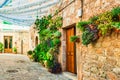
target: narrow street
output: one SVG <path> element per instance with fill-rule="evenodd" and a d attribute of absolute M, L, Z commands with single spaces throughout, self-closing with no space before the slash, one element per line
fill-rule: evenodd
<path fill-rule="evenodd" d="M 46 68 L 45 68 L 38 63 L 34 62 L 31 62 L 27 56 L 26 55 L 14 54 L 0 54 L 0 80 L 72 80 L 67 78 L 61 74 L 57 74 L 57 75 L 49 73 Z"/>

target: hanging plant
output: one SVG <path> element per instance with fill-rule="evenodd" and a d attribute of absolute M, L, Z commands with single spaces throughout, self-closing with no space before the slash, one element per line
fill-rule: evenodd
<path fill-rule="evenodd" d="M 87 30 L 83 32 L 82 37 L 82 41 L 83 45 L 87 45 L 86 46 L 90 43 L 91 43 L 93 38 L 94 38 L 94 34 L 91 32 Z"/>
<path fill-rule="evenodd" d="M 98 23 L 98 28 L 100 31 L 102 35 L 106 35 L 109 31 L 110 30 L 114 27 L 112 25 L 111 27 L 112 20 L 113 22 L 112 18 L 113 16 L 111 12 L 106 12 L 102 14 L 98 17 L 97 21 Z"/>
<path fill-rule="evenodd" d="M 80 21 L 82 22 L 78 22 L 76 26 L 83 32 L 84 30 L 85 32 L 85 25 L 87 25 L 91 23 L 86 21 Z"/>
<path fill-rule="evenodd" d="M 116 33 L 119 33 L 120 31 L 120 22 L 113 22 L 112 25 L 113 26 Z"/>
<path fill-rule="evenodd" d="M 111 10 L 113 17 L 114 21 L 116 21 L 120 20 L 120 7 L 117 7 Z"/>
<path fill-rule="evenodd" d="M 90 25 L 86 25 L 86 28 L 82 35 L 82 41 L 83 45 L 87 45 L 86 46 L 92 42 L 98 39 L 99 38 L 98 34 L 98 30 L 96 25 L 94 24 L 88 24 Z"/>
<path fill-rule="evenodd" d="M 77 36 L 71 36 L 70 39 L 71 42 L 79 42 L 80 40 L 81 39 Z"/>

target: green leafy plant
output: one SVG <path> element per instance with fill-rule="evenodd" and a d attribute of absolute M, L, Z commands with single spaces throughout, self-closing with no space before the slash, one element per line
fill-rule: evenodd
<path fill-rule="evenodd" d="M 76 26 L 82 31 L 85 31 L 85 25 L 87 25 L 91 23 L 88 21 L 89 22 L 85 21 L 80 21 L 82 22 L 78 22 Z"/>
<path fill-rule="evenodd" d="M 90 22 L 96 24 L 98 23 L 96 22 L 98 18 L 98 16 L 92 16 L 94 17 L 90 18 Z"/>
<path fill-rule="evenodd" d="M 120 15 L 120 7 L 117 7 L 111 10 L 113 16 L 116 17 L 119 15 Z"/>
<path fill-rule="evenodd" d="M 40 39 L 40 44 L 36 46 L 36 47 L 33 52 L 35 53 L 32 55 L 34 59 L 34 61 L 40 62 L 44 65 L 51 69 L 55 66 L 55 62 L 57 62 L 57 57 L 54 55 L 58 55 L 57 54 L 59 50 L 60 39 L 59 39 L 61 35 L 61 32 L 60 34 L 59 29 L 62 25 L 62 18 L 61 16 L 57 16 L 53 17 L 51 15 L 45 16 L 40 19 L 36 19 L 35 25 L 36 23 L 36 28 L 39 32 L 38 31 Z"/>
<path fill-rule="evenodd" d="M 87 30 L 83 32 L 82 37 L 82 41 L 83 45 L 87 45 L 86 46 L 90 43 L 91 43 L 93 38 L 94 38 L 94 34 Z"/>
<path fill-rule="evenodd" d="M 59 45 L 61 41 L 59 40 L 61 39 L 56 38 L 54 39 L 53 40 L 53 44 L 55 45 Z"/>
<path fill-rule="evenodd" d="M 120 22 L 113 22 L 112 25 L 114 28 L 120 29 Z"/>
<path fill-rule="evenodd" d="M 31 51 L 30 49 L 27 53 L 28 55 L 32 55 L 33 53 L 32 49 Z"/>
<path fill-rule="evenodd" d="M 111 26 L 112 20 L 113 22 L 112 18 L 113 16 L 111 12 L 106 12 L 102 14 L 98 17 L 97 21 L 99 24 L 98 23 L 98 28 L 101 32 L 102 35 L 106 35 L 107 32 L 113 28 L 113 26 Z"/>
<path fill-rule="evenodd" d="M 57 31 L 53 34 L 55 38 L 59 38 L 61 36 L 61 32 Z"/>
<path fill-rule="evenodd" d="M 15 46 L 13 49 L 14 54 L 15 53 L 17 53 L 17 48 Z"/>
<path fill-rule="evenodd" d="M 2 52 L 4 48 L 3 42 L 2 44 L 0 41 L 0 52 Z"/>
<path fill-rule="evenodd" d="M 77 36 L 71 36 L 70 39 L 71 42 L 76 42 L 77 38 L 78 39 L 80 38 Z"/>

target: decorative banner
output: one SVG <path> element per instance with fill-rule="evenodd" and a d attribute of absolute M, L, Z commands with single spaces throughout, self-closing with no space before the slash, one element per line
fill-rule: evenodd
<path fill-rule="evenodd" d="M 4 21 L 10 22 L 12 24 L 23 26 L 23 25 L 28 26 L 32 25 L 35 21 L 36 17 L 38 16 L 39 18 L 47 14 L 50 7 L 51 7 L 61 1 L 59 0 L 0 0 L 0 19 L 2 19 Z"/>

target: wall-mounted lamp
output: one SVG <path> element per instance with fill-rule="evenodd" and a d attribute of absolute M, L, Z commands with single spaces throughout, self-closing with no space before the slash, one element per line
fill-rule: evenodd
<path fill-rule="evenodd" d="M 78 9 L 77 17 L 78 15 L 78 17 L 82 17 L 82 9 L 80 9 L 82 8 Z"/>

